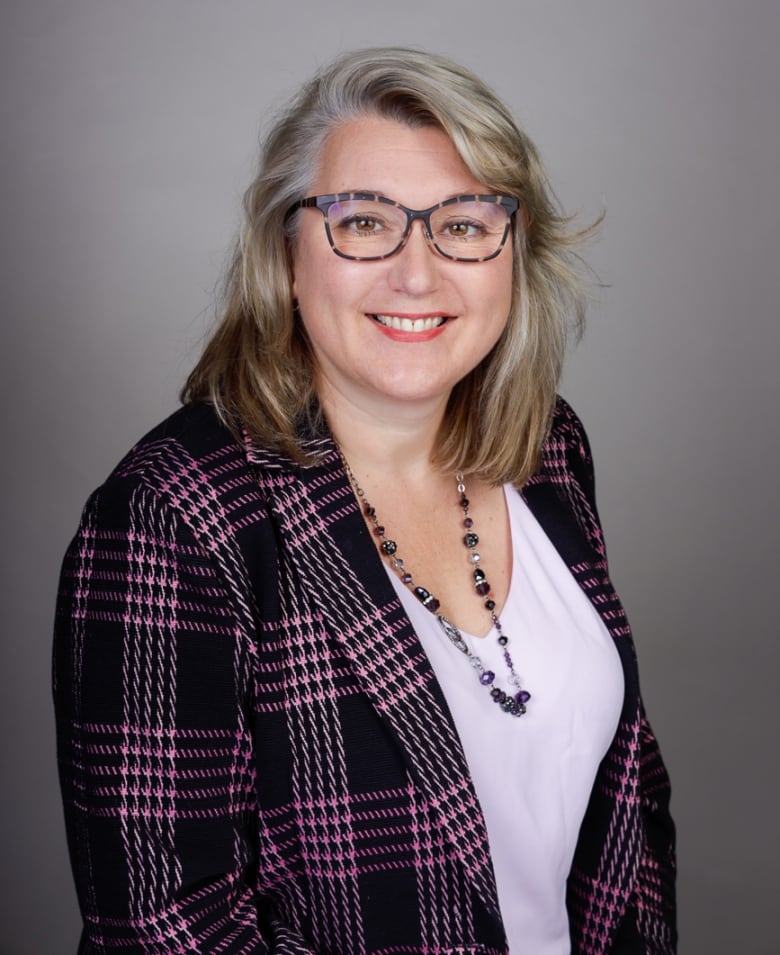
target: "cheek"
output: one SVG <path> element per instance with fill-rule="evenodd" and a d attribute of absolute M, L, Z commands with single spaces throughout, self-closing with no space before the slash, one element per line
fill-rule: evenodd
<path fill-rule="evenodd" d="M 339 258 L 328 248 L 309 251 L 302 245 L 293 259 L 293 293 L 302 312 L 307 309 L 336 316 L 340 314 L 347 315 L 361 310 L 361 305 L 370 287 L 370 276 L 365 266 Z"/>
<path fill-rule="evenodd" d="M 299 299 L 311 298 L 312 290 L 327 283 L 327 270 L 329 263 L 323 252 L 329 253 L 330 249 L 323 250 L 316 234 L 312 234 L 311 222 L 302 223 L 292 250 L 292 286 L 295 297 Z"/>
<path fill-rule="evenodd" d="M 511 309 L 513 293 L 513 281 L 514 269 L 511 257 L 507 257 L 506 261 L 496 260 L 496 268 L 490 276 L 485 276 L 486 281 L 483 288 L 487 300 L 492 302 L 494 312 L 497 318 L 507 319 Z"/>

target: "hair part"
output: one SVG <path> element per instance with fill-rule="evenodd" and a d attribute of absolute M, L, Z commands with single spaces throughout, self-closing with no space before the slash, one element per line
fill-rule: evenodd
<path fill-rule="evenodd" d="M 461 66 L 438 56 L 403 48 L 364 49 L 341 56 L 305 85 L 272 127 L 262 150 L 258 171 L 244 198 L 244 222 L 226 278 L 224 314 L 182 390 L 182 401 L 211 401 L 230 428 L 243 427 L 258 444 L 283 451 L 301 462 L 307 459 L 300 431 L 301 420 L 320 414 L 315 389 L 315 358 L 296 310 L 292 292 L 291 250 L 296 240 L 298 214 L 289 215 L 290 206 L 310 193 L 327 137 L 342 124 L 373 115 L 414 127 L 437 127 L 448 136 L 467 169 L 491 189 L 520 199 L 513 226 L 511 248 L 514 260 L 512 304 L 506 327 L 490 354 L 452 390 L 434 452 L 434 462 L 444 471 L 461 471 L 495 484 L 510 481 L 521 487 L 538 467 L 541 447 L 550 426 L 568 333 L 581 331 L 585 300 L 574 246 L 592 229 L 573 231 L 570 220 L 559 212 L 535 146 L 517 126 L 507 108 L 485 83 Z"/>

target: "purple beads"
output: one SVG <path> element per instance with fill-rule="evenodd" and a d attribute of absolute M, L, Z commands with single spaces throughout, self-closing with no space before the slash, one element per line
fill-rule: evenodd
<path fill-rule="evenodd" d="M 415 595 L 420 601 L 430 612 L 434 613 L 439 609 L 440 605 L 439 601 L 428 591 L 424 587 L 416 586 L 413 591 Z"/>

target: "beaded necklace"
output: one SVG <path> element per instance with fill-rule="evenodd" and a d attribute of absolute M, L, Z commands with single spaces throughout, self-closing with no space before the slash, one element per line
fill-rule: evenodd
<path fill-rule="evenodd" d="M 470 503 L 466 495 L 466 488 L 463 474 L 456 474 L 459 505 L 463 512 L 463 527 L 467 530 L 462 541 L 470 552 L 469 560 L 474 567 L 473 574 L 475 592 L 484 599 L 484 605 L 490 616 L 508 673 L 509 692 L 495 685 L 496 674 L 484 665 L 480 657 L 472 652 L 459 629 L 439 611 L 440 601 L 424 587 L 415 584 L 413 577 L 399 555 L 396 541 L 387 537 L 385 529 L 354 475 L 340 447 L 339 452 L 346 472 L 366 518 L 373 526 L 373 533 L 379 540 L 379 549 L 400 579 L 429 612 L 433 614 L 452 645 L 464 654 L 475 671 L 480 684 L 487 688 L 492 700 L 507 714 L 518 717 L 526 713 L 531 694 L 522 687 L 508 649 L 509 640 L 495 611 L 496 604 L 484 571 L 478 565 L 481 558 L 476 548 L 480 539 L 473 529 L 474 522 L 469 513 Z"/>

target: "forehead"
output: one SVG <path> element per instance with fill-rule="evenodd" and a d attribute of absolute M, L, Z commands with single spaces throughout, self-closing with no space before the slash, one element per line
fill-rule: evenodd
<path fill-rule="evenodd" d="M 451 196 L 476 191 L 487 191 L 487 187 L 472 175 L 460 158 L 451 141 L 443 131 L 435 127 L 413 128 L 399 122 L 377 117 L 367 117 L 347 122 L 332 132 L 326 140 L 321 155 L 313 191 L 317 194 L 356 191 L 378 192 L 410 206 L 424 208 Z"/>

